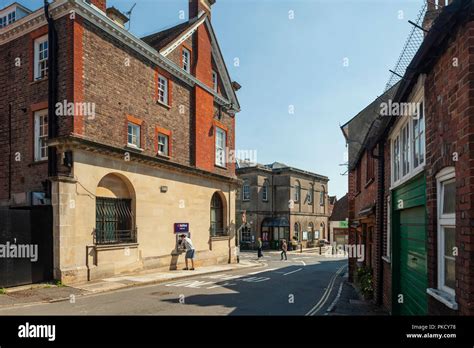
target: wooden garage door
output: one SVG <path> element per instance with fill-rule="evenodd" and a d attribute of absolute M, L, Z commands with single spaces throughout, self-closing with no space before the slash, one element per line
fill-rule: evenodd
<path fill-rule="evenodd" d="M 393 194 L 393 214 L 392 227 L 393 234 L 392 238 L 393 244 L 393 278 L 392 282 L 393 288 L 393 313 L 401 315 L 423 315 L 427 313 L 427 296 L 426 291 L 428 284 L 427 275 L 426 220 L 426 181 L 423 175 L 412 180 L 395 190 Z"/>
<path fill-rule="evenodd" d="M 400 292 L 404 297 L 404 305 L 401 305 L 400 314 L 405 315 L 419 315 L 426 314 L 427 310 L 427 297 L 426 293 L 427 285 L 427 270 L 426 247 L 426 222 L 425 207 L 421 206 L 413 208 L 402 210 L 400 214 Z"/>

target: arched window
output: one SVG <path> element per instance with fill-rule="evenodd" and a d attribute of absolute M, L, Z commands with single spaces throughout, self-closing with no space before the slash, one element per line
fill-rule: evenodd
<path fill-rule="evenodd" d="M 312 184 L 310 184 L 308 194 L 308 203 L 309 205 L 313 204 L 313 197 L 314 185 Z"/>
<path fill-rule="evenodd" d="M 325 225 L 326 224 L 322 223 L 320 225 L 321 233 L 320 239 L 321 237 L 321 239 L 325 239 Z"/>
<path fill-rule="evenodd" d="M 135 195 L 133 187 L 129 181 L 125 176 L 117 174 L 108 174 L 101 179 L 96 189 L 96 226 L 94 232 L 94 244 L 111 244 L 136 243 L 137 239 L 137 233 L 134 220 L 134 199 Z"/>
<path fill-rule="evenodd" d="M 211 203 L 211 224 L 210 228 L 211 236 L 221 236 L 225 235 L 224 226 L 224 214 L 223 203 L 220 196 L 217 192 L 212 196 Z"/>
<path fill-rule="evenodd" d="M 295 186 L 294 197 L 294 201 L 296 202 L 300 202 L 301 186 L 299 181 L 296 181 Z"/>
<path fill-rule="evenodd" d="M 300 227 L 299 223 L 295 223 L 294 226 L 294 238 L 296 241 L 300 241 Z"/>
<path fill-rule="evenodd" d="M 314 239 L 314 225 L 311 221 L 308 225 L 308 239 L 309 241 L 313 241 Z"/>

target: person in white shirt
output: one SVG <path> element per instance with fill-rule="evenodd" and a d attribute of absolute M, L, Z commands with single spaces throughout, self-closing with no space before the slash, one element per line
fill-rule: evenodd
<path fill-rule="evenodd" d="M 189 270 L 195 270 L 194 266 L 194 262 L 195 250 L 191 239 L 182 234 L 181 236 L 182 246 L 183 244 L 186 251 L 185 258 L 185 262 L 186 266 L 183 270 L 188 270 L 188 259 L 191 259 L 191 269 Z"/>

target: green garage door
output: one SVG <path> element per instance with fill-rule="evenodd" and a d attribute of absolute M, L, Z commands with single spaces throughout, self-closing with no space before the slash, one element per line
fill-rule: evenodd
<path fill-rule="evenodd" d="M 394 218 L 393 222 L 394 262 L 393 286 L 394 290 L 394 314 L 407 315 L 423 315 L 427 313 L 427 263 L 426 240 L 426 182 L 423 176 L 409 182 L 396 190 L 393 197 Z"/>

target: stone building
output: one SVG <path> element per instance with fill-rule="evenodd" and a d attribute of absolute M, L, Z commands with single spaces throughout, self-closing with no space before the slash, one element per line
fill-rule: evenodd
<path fill-rule="evenodd" d="M 184 261 L 176 246 L 177 233 L 190 233 L 196 248 L 198 265 L 235 262 L 235 200 L 238 183 L 234 163 L 228 161 L 228 154 L 235 147 L 235 115 L 240 109 L 235 91 L 238 85 L 230 78 L 211 23 L 211 8 L 215 0 L 189 0 L 189 20 L 143 38 L 136 37 L 124 28 L 127 18 L 114 8 L 107 8 L 105 0 L 54 0 L 47 9 L 40 8 L 0 29 L 0 104 L 1 132 L 11 136 L 1 137 L 0 170 L 0 204 L 11 220 L 22 211 L 31 213 L 31 226 L 41 229 L 34 217 L 37 210 L 42 208 L 42 216 L 48 218 L 41 228 L 45 239 L 50 239 L 51 248 L 42 252 L 40 258 L 53 260 L 54 278 L 66 283 L 81 282 L 119 273 L 152 268 L 175 269 Z M 30 227 L 25 236 L 35 236 Z"/>
<path fill-rule="evenodd" d="M 240 162 L 236 171 L 238 176 L 242 181 L 242 185 L 236 196 L 237 221 L 238 231 L 242 248 L 248 247 L 253 248 L 258 237 L 262 238 L 264 248 L 277 249 L 282 239 L 292 241 L 293 247 L 300 246 L 305 248 L 315 246 L 318 240 L 328 238 L 328 221 L 329 213 L 328 178 L 324 176 L 288 166 L 277 162 L 269 165 L 253 164 L 245 162 Z"/>

